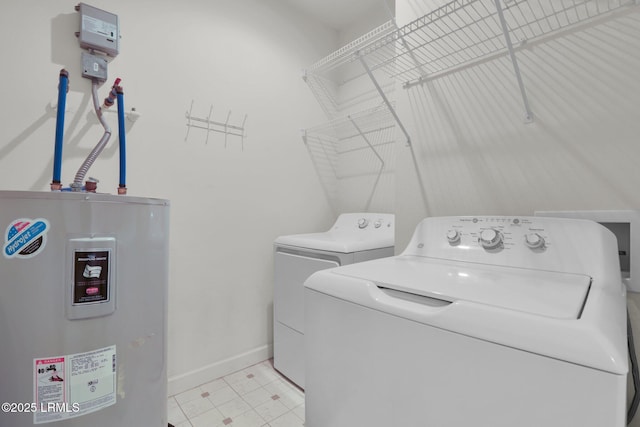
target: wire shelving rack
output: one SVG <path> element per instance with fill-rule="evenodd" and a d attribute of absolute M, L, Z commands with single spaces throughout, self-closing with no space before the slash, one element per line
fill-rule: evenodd
<path fill-rule="evenodd" d="M 397 27 L 394 21 L 390 21 L 312 65 L 304 77 L 330 118 L 334 118 L 339 113 L 335 99 L 332 95 L 335 88 L 329 83 L 331 75 L 336 76 L 336 69 L 360 62 L 361 68 L 354 76 L 368 75 L 409 142 L 410 138 L 387 96 L 387 91 L 379 84 L 377 76 L 380 71 L 401 84 L 406 89 L 487 60 L 507 55 L 511 60 L 523 103 L 526 123 L 533 120 L 533 113 L 529 105 L 524 82 L 517 59 L 517 51 L 534 41 L 575 28 L 579 25 L 606 18 L 638 5 L 639 0 L 453 0 L 401 27 Z"/>

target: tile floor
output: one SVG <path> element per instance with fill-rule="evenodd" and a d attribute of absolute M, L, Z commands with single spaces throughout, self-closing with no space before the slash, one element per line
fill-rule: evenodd
<path fill-rule="evenodd" d="M 296 427 L 304 426 L 305 411 L 304 402 L 304 393 L 273 369 L 273 361 L 271 359 L 218 379 L 182 393 L 168 398 L 168 421 L 176 427 Z"/>

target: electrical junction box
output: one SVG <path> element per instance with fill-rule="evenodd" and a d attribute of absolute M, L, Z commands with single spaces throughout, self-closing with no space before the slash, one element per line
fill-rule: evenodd
<path fill-rule="evenodd" d="M 80 13 L 80 31 L 78 35 L 81 48 L 102 52 L 109 56 L 114 57 L 118 55 L 119 51 L 119 27 L 118 16 L 84 3 L 80 3 L 76 6 L 76 10 Z"/>
<path fill-rule="evenodd" d="M 83 51 L 81 55 L 82 63 L 82 75 L 84 78 L 95 79 L 102 81 L 106 81 L 108 77 L 108 70 L 107 72 L 108 65 L 107 61 L 102 56 L 90 54 Z"/>

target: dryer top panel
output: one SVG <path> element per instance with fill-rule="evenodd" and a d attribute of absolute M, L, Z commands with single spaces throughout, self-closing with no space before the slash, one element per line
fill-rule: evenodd
<path fill-rule="evenodd" d="M 275 240 L 275 245 L 284 245 L 314 250 L 318 250 L 342 253 L 351 253 L 394 246 L 394 214 L 360 213 L 349 213 L 340 215 L 333 226 L 327 232 L 281 236 Z"/>

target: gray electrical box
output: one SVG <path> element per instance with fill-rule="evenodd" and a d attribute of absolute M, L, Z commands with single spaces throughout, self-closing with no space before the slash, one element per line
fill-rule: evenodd
<path fill-rule="evenodd" d="M 107 68 L 108 64 L 104 56 L 96 55 L 82 52 L 81 56 L 82 62 L 82 76 L 86 78 L 92 79 L 96 79 L 103 82 L 107 80 L 108 76 Z"/>
<path fill-rule="evenodd" d="M 80 46 L 83 48 L 102 52 L 109 56 L 114 57 L 118 55 L 119 51 L 119 29 L 118 16 L 84 3 L 80 3 L 76 6 L 76 10 L 80 13 L 80 30 L 79 35 Z"/>

